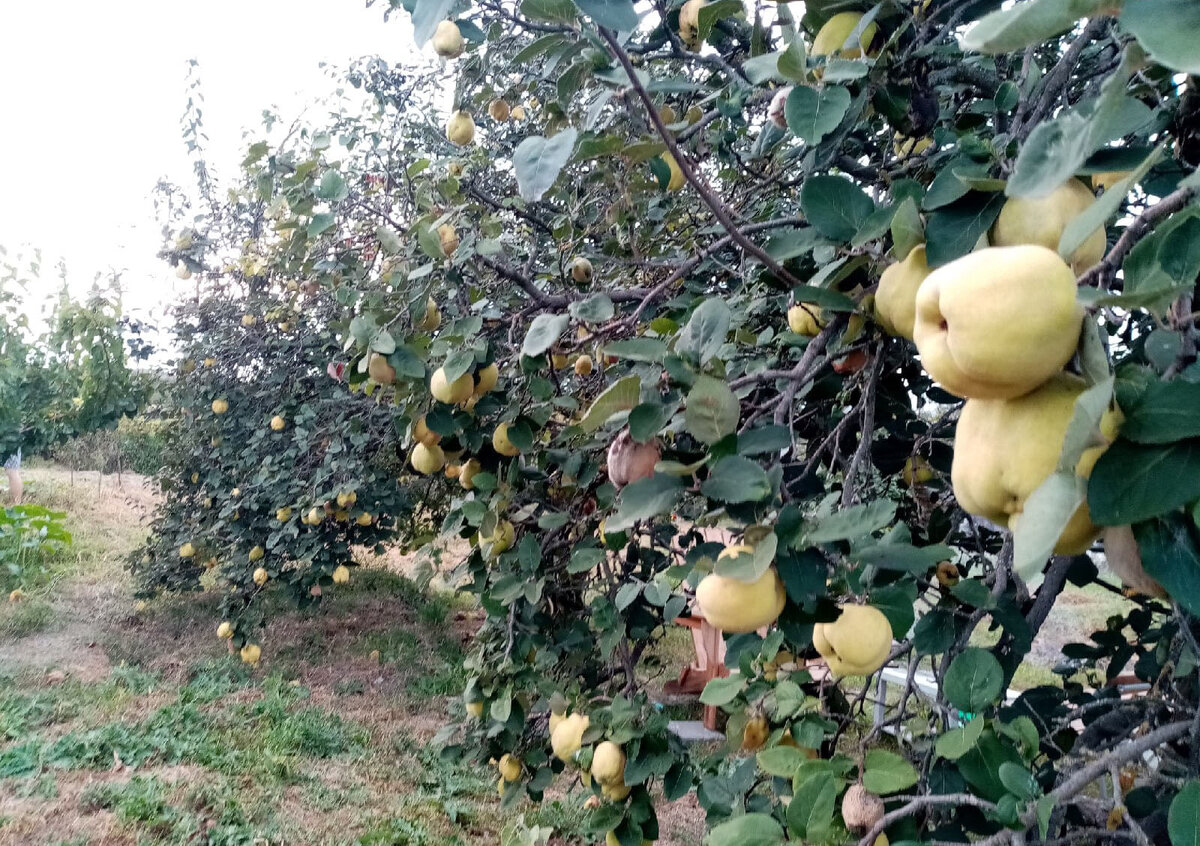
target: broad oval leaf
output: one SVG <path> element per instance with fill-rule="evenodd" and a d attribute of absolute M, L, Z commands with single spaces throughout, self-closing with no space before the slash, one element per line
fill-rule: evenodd
<path fill-rule="evenodd" d="M 735 431 L 740 414 L 740 405 L 727 383 L 709 376 L 701 375 L 688 395 L 685 413 L 685 428 L 695 438 L 705 444 L 713 444 Z"/>
<path fill-rule="evenodd" d="M 567 328 L 570 320 L 569 315 L 563 314 L 540 314 L 532 321 L 522 344 L 522 355 L 533 357 L 538 356 L 549 350 Z"/>
<path fill-rule="evenodd" d="M 513 160 L 520 196 L 527 202 L 536 202 L 552 187 L 562 169 L 570 158 L 577 136 L 576 129 L 568 128 L 548 139 L 540 136 L 529 136 L 520 143 L 514 153 Z"/>

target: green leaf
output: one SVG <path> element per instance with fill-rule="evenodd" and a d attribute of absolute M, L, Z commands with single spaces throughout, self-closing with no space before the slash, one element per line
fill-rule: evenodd
<path fill-rule="evenodd" d="M 724 344 L 729 328 L 731 316 L 729 308 L 724 299 L 717 297 L 708 297 L 695 310 L 681 332 L 675 346 L 675 351 L 681 355 L 691 355 L 703 365 L 715 356 Z"/>
<path fill-rule="evenodd" d="M 752 553 L 742 552 L 735 556 L 726 556 L 717 560 L 714 571 L 719 575 L 745 582 L 754 582 L 764 574 L 774 561 L 778 545 L 778 539 L 774 532 L 755 542 Z"/>
<path fill-rule="evenodd" d="M 935 749 L 937 755 L 948 760 L 957 760 L 975 747 L 983 732 L 986 722 L 982 719 L 973 719 L 953 729 L 947 731 L 937 738 Z"/>
<path fill-rule="evenodd" d="M 908 197 L 900 204 L 892 218 L 890 226 L 893 243 L 893 255 L 902 262 L 911 250 L 925 241 L 924 227 L 917 204 L 913 198 Z"/>
<path fill-rule="evenodd" d="M 913 645 L 918 654 L 925 655 L 939 654 L 946 651 L 953 645 L 955 638 L 955 630 L 954 617 L 947 611 L 940 609 L 934 609 L 919 620 L 914 628 L 913 635 Z"/>
<path fill-rule="evenodd" d="M 716 22 L 720 19 L 738 14 L 744 14 L 744 6 L 741 0 L 716 0 L 716 2 L 706 2 L 698 11 L 698 29 L 699 37 L 703 41 L 708 39 Z"/>
<path fill-rule="evenodd" d="M 757 753 L 756 758 L 759 768 L 769 775 L 791 779 L 801 765 L 808 759 L 806 751 L 792 746 L 775 746 Z"/>
<path fill-rule="evenodd" d="M 852 312 L 856 310 L 857 306 L 853 299 L 840 292 L 807 285 L 795 287 L 792 292 L 793 298 L 797 303 L 808 303 L 815 304 L 826 310 L 844 312 Z"/>
<path fill-rule="evenodd" d="M 1174 510 L 1200 497 L 1200 440 L 1188 440 L 1165 446 L 1136 444 L 1120 437 L 1098 460 L 1090 476 L 1087 496 L 1091 518 L 1097 525 L 1122 525 L 1148 519 Z"/>
<path fill-rule="evenodd" d="M 578 547 L 573 551 L 567 572 L 574 574 L 591 571 L 606 557 L 605 550 L 594 547 Z"/>
<path fill-rule="evenodd" d="M 946 672 L 943 684 L 943 691 L 949 703 L 964 711 L 977 714 L 999 700 L 1003 692 L 1003 670 L 998 660 L 989 651 L 971 646 L 954 658 Z"/>
<path fill-rule="evenodd" d="M 791 446 L 791 432 L 786 427 L 774 425 L 767 425 L 741 433 L 738 437 L 738 453 L 742 455 L 754 455 L 778 453 Z"/>
<path fill-rule="evenodd" d="M 1023 801 L 1029 801 L 1042 792 L 1032 773 L 1024 765 L 1013 762 L 1005 762 L 999 768 L 998 775 L 1001 782 L 1010 794 Z"/>
<path fill-rule="evenodd" d="M 1111 4 L 1111 0 L 1026 0 L 1006 9 L 993 12 L 980 19 L 959 39 L 963 50 L 995 55 L 1017 51 L 1046 41 L 1069 30 L 1079 18 L 1089 16 Z"/>
<path fill-rule="evenodd" d="M 817 772 L 806 778 L 799 784 L 787 809 L 787 820 L 789 829 L 794 838 L 812 842 L 822 842 L 829 831 L 833 818 L 837 794 L 837 784 L 831 772 Z"/>
<path fill-rule="evenodd" d="M 1200 436 L 1200 384 L 1177 380 L 1169 382 L 1157 381 L 1151 384 L 1128 414 L 1121 428 L 1121 436 L 1141 444 L 1163 444 Z"/>
<path fill-rule="evenodd" d="M 1013 746 L 997 737 L 994 733 L 986 730 L 974 748 L 959 758 L 956 764 L 959 771 L 981 796 L 992 801 L 997 801 L 1007 792 L 998 777 L 1000 767 L 1006 762 L 1022 763 L 1020 755 Z"/>
<path fill-rule="evenodd" d="M 403 244 L 399 236 L 393 229 L 386 225 L 382 224 L 376 228 L 376 236 L 380 243 L 381 247 L 385 253 L 392 255 L 400 253 L 403 249 Z"/>
<path fill-rule="evenodd" d="M 805 540 L 810 544 L 824 543 L 866 536 L 888 525 L 895 517 L 897 503 L 887 500 L 877 500 L 870 503 L 852 506 L 830 515 L 820 520 L 817 527 L 805 533 Z"/>
<path fill-rule="evenodd" d="M 702 443 L 713 444 L 735 431 L 740 415 L 740 405 L 727 383 L 706 375 L 700 375 L 687 397 L 684 422 L 686 431 Z"/>
<path fill-rule="evenodd" d="M 522 356 L 535 357 L 547 352 L 568 327 L 570 319 L 566 314 L 544 314 L 539 315 L 532 321 L 522 344 Z"/>
<path fill-rule="evenodd" d="M 336 169 L 328 169 L 324 173 L 316 189 L 316 196 L 321 199 L 335 202 L 345 199 L 349 193 L 349 187 L 345 180 Z"/>
<path fill-rule="evenodd" d="M 615 312 L 614 304 L 607 294 L 601 293 L 595 293 L 582 300 L 571 302 L 568 306 L 568 310 L 572 317 L 583 322 L 592 323 L 599 323 L 608 321 L 614 316 Z"/>
<path fill-rule="evenodd" d="M 606 522 L 606 532 L 616 532 L 631 528 L 636 522 L 670 512 L 680 495 L 683 485 L 678 477 L 657 473 L 650 477 L 636 481 L 623 488 L 619 497 L 617 510 L 614 516 Z"/>
<path fill-rule="evenodd" d="M 570 158 L 577 136 L 576 130 L 568 127 L 549 139 L 539 136 L 529 136 L 520 143 L 514 152 L 513 163 L 520 195 L 527 202 L 534 202 L 540 199 L 553 185 L 562 169 Z"/>
<path fill-rule="evenodd" d="M 630 412 L 628 422 L 630 433 L 635 441 L 639 443 L 646 443 L 654 439 L 674 412 L 676 406 L 667 406 L 657 402 L 640 403 Z"/>
<path fill-rule="evenodd" d="M 701 493 L 708 498 L 727 503 L 758 502 L 770 495 L 772 489 L 770 481 L 766 473 L 760 465 L 742 456 L 727 456 L 716 463 L 711 469 L 708 477 L 701 486 Z"/>
<path fill-rule="evenodd" d="M 906 759 L 896 753 L 877 748 L 866 751 L 863 785 L 867 790 L 880 795 L 898 792 L 916 784 L 919 779 L 918 773 Z"/>
<path fill-rule="evenodd" d="M 1047 477 L 1027 499 L 1014 535 L 1013 569 L 1031 592 L 1041 583 L 1042 571 L 1064 529 L 1078 508 L 1086 500 L 1086 481 L 1071 471 L 1059 470 Z"/>
<path fill-rule="evenodd" d="M 634 338 L 607 343 L 603 350 L 605 354 L 632 361 L 655 362 L 661 362 L 665 357 L 668 351 L 666 344 L 659 340 L 651 338 Z"/>
<path fill-rule="evenodd" d="M 970 192 L 961 199 L 929 214 L 926 228 L 927 260 L 930 267 L 938 267 L 963 256 L 972 251 L 982 235 L 988 231 L 998 216 L 1005 201 L 1004 195 L 996 192 Z"/>
<path fill-rule="evenodd" d="M 449 16 L 455 0 L 415 0 L 415 5 L 412 9 L 412 20 L 414 41 L 418 47 L 423 46 L 432 36 L 438 24 Z"/>
<path fill-rule="evenodd" d="M 592 433 L 618 412 L 633 410 L 640 402 L 640 377 L 635 375 L 622 378 L 600 394 L 578 424 L 584 433 Z"/>
<path fill-rule="evenodd" d="M 885 542 L 853 549 L 850 555 L 853 559 L 865 564 L 871 564 L 882 568 L 913 573 L 922 573 L 939 563 L 953 557 L 954 551 L 948 546 L 941 544 L 924 547 L 917 547 L 907 543 Z"/>
<path fill-rule="evenodd" d="M 1177 602 L 1192 615 L 1200 615 L 1200 553 L 1195 526 L 1182 516 L 1173 513 L 1169 518 L 1136 524 L 1133 529 L 1146 573 L 1158 581 Z"/>
<path fill-rule="evenodd" d="M 711 679 L 706 685 L 700 696 L 701 703 L 711 706 L 718 707 L 725 705 L 733 701 L 742 691 L 745 687 L 747 682 L 746 677 L 739 675 L 733 675 L 725 677 Z"/>
<path fill-rule="evenodd" d="M 841 123 L 851 103 L 851 95 L 846 88 L 824 86 L 820 88 L 797 84 L 788 96 L 785 105 L 785 116 L 788 127 L 794 134 L 811 146 L 817 145 Z"/>
<path fill-rule="evenodd" d="M 805 46 L 803 40 L 795 37 L 783 52 L 779 54 L 777 66 L 779 73 L 789 79 L 797 82 L 802 81 L 807 77 L 806 56 Z M 827 68 L 826 79 L 829 72 Z"/>
<path fill-rule="evenodd" d="M 810 226 L 805 228 L 785 229 L 779 230 L 765 242 L 764 249 L 768 255 L 778 261 L 782 261 L 809 253 L 814 247 L 826 242 L 819 232 Z"/>
<path fill-rule="evenodd" d="M 707 846 L 777 846 L 785 841 L 782 827 L 771 816 L 755 813 L 733 818 L 714 827 L 709 833 L 705 842 Z"/>
<path fill-rule="evenodd" d="M 917 598 L 917 587 L 915 581 L 911 579 L 904 580 L 884 587 L 873 589 L 870 596 L 871 604 L 883 613 L 887 619 L 895 636 L 899 639 L 906 639 L 915 619 L 915 606 Z"/>
<path fill-rule="evenodd" d="M 638 16 L 634 8 L 633 0 L 573 0 L 579 9 L 595 21 L 598 25 L 621 32 L 630 32 L 636 28 L 638 23 Z"/>
<path fill-rule="evenodd" d="M 874 203 L 862 189 L 845 177 L 833 175 L 819 175 L 810 177 L 805 181 L 801 191 L 801 209 L 814 228 L 823 235 L 837 242 L 849 242 L 875 208 Z"/>
<path fill-rule="evenodd" d="M 1067 259 L 1098 229 L 1104 226 L 1107 221 L 1117 213 L 1128 194 L 1130 187 L 1138 182 L 1163 155 L 1164 151 L 1161 147 L 1155 149 L 1131 174 L 1108 190 L 1080 214 L 1071 220 L 1063 230 L 1058 247 L 1059 255 Z"/>
<path fill-rule="evenodd" d="M 570 0 L 522 0 L 520 7 L 521 14 L 529 19 L 565 24 L 573 24 L 577 19 L 576 5 Z M 532 55 L 519 55 L 513 58 L 513 65 L 517 66 L 541 54 L 546 49 L 542 49 Z M 556 44 L 562 42 L 562 37 L 555 35 L 541 38 L 534 44 L 539 46 L 543 42 L 553 39 Z M 522 52 L 527 53 L 529 48 Z"/>
<path fill-rule="evenodd" d="M 783 55 L 784 51 L 777 51 L 749 58 L 743 62 L 741 69 L 751 83 L 757 85 L 773 80 L 783 81 L 787 77 L 779 70 L 779 62 Z"/>
<path fill-rule="evenodd" d="M 1200 45 L 1195 36 L 1200 30 L 1200 6 L 1192 0 L 1127 0 L 1119 17 L 1123 26 L 1130 31 L 1157 62 L 1172 69 L 1191 74 L 1200 74 Z"/>
<path fill-rule="evenodd" d="M 1200 780 L 1192 780 L 1174 797 L 1169 808 L 1167 825 L 1171 846 L 1200 846 Z"/>
<path fill-rule="evenodd" d="M 331 213 L 322 212 L 314 215 L 307 227 L 307 234 L 311 237 L 316 237 L 330 228 L 335 224 L 335 216 Z"/>
<path fill-rule="evenodd" d="M 471 350 L 456 350 L 448 355 L 442 366 L 447 380 L 451 382 L 457 379 L 469 371 L 475 365 L 474 354 Z"/>

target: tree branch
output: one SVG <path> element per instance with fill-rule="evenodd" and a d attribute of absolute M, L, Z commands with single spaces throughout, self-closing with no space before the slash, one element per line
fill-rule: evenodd
<path fill-rule="evenodd" d="M 742 232 L 721 200 L 702 179 L 659 116 L 650 96 L 640 81 L 627 53 L 622 49 L 612 32 L 602 27 L 599 31 L 614 56 L 623 67 L 633 89 L 641 100 L 652 123 L 689 184 L 693 187 L 726 231 L 741 248 L 757 259 L 773 273 L 791 286 L 799 286 L 803 284 Z"/>
<path fill-rule="evenodd" d="M 1112 279 L 1126 256 L 1151 230 L 1156 223 L 1184 208 L 1198 194 L 1194 187 L 1182 187 L 1168 195 L 1153 206 L 1148 208 L 1128 226 L 1109 253 L 1096 265 L 1085 272 L 1077 281 L 1080 286 L 1099 286 L 1101 282 Z"/>

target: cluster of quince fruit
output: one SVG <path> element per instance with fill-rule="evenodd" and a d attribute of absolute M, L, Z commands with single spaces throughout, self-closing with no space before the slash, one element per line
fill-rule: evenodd
<path fill-rule="evenodd" d="M 1077 397 L 1088 387 L 1083 379 L 1065 370 L 1079 343 L 1085 313 L 1076 298 L 1076 275 L 1102 259 L 1106 240 L 1101 226 L 1065 261 L 1055 251 L 1064 228 L 1095 199 L 1089 189 L 1073 178 L 1041 199 L 1015 198 L 1007 200 L 990 234 L 990 245 L 931 271 L 923 244 L 883 272 L 875 297 L 875 314 L 887 332 L 914 340 L 924 369 L 944 390 L 966 400 L 957 425 L 951 477 L 956 499 L 967 512 L 1015 530 L 1030 495 L 1055 471 Z M 1087 550 L 1098 533 L 1083 503 L 1059 536 L 1054 552 L 1073 555 Z M 1119 428 L 1121 414 L 1115 407 L 1105 414 L 1095 435 L 1095 444 L 1084 452 L 1074 471 L 1085 479 Z"/>

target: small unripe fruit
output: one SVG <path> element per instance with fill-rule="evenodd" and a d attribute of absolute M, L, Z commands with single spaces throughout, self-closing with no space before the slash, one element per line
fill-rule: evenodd
<path fill-rule="evenodd" d="M 213 401 L 211 407 L 214 414 L 221 415 L 227 413 L 229 406 L 228 401 L 222 398 L 220 398 Z"/>
<path fill-rule="evenodd" d="M 483 470 L 480 464 L 476 459 L 470 459 L 463 465 L 458 478 L 462 488 L 469 490 L 473 490 L 473 477 Z"/>
<path fill-rule="evenodd" d="M 350 582 L 350 570 L 344 565 L 340 565 L 332 572 L 332 579 L 335 584 L 344 584 Z"/>
<path fill-rule="evenodd" d="M 230 622 L 224 621 L 219 624 L 217 630 L 217 634 L 220 639 L 228 639 L 232 637 L 233 633 L 233 628 Z"/>
<path fill-rule="evenodd" d="M 574 366 L 575 373 L 580 376 L 587 376 L 593 371 L 593 362 L 590 356 L 585 354 L 580 356 L 577 359 Z"/>
<path fill-rule="evenodd" d="M 261 655 L 261 648 L 256 644 L 246 644 L 240 651 L 240 656 L 242 661 L 252 666 L 256 666 L 259 662 Z"/>
<path fill-rule="evenodd" d="M 252 575 L 252 578 L 255 584 L 261 587 L 268 581 L 269 575 L 265 569 L 261 567 L 255 569 Z"/>
<path fill-rule="evenodd" d="M 444 254 L 448 257 L 453 255 L 459 246 L 460 240 L 454 226 L 450 224 L 442 224 L 437 229 L 441 246 Z"/>
<path fill-rule="evenodd" d="M 270 422 L 270 428 L 276 432 L 282 431 L 286 426 L 286 421 L 281 415 L 275 415 Z"/>
<path fill-rule="evenodd" d="M 187 558 L 193 557 L 195 553 L 195 549 L 192 543 L 188 542 L 179 547 L 179 553 L 180 557 Z"/>
<path fill-rule="evenodd" d="M 248 557 L 251 562 L 254 562 L 262 559 L 265 554 L 265 549 L 260 545 L 256 545 L 251 550 Z"/>

